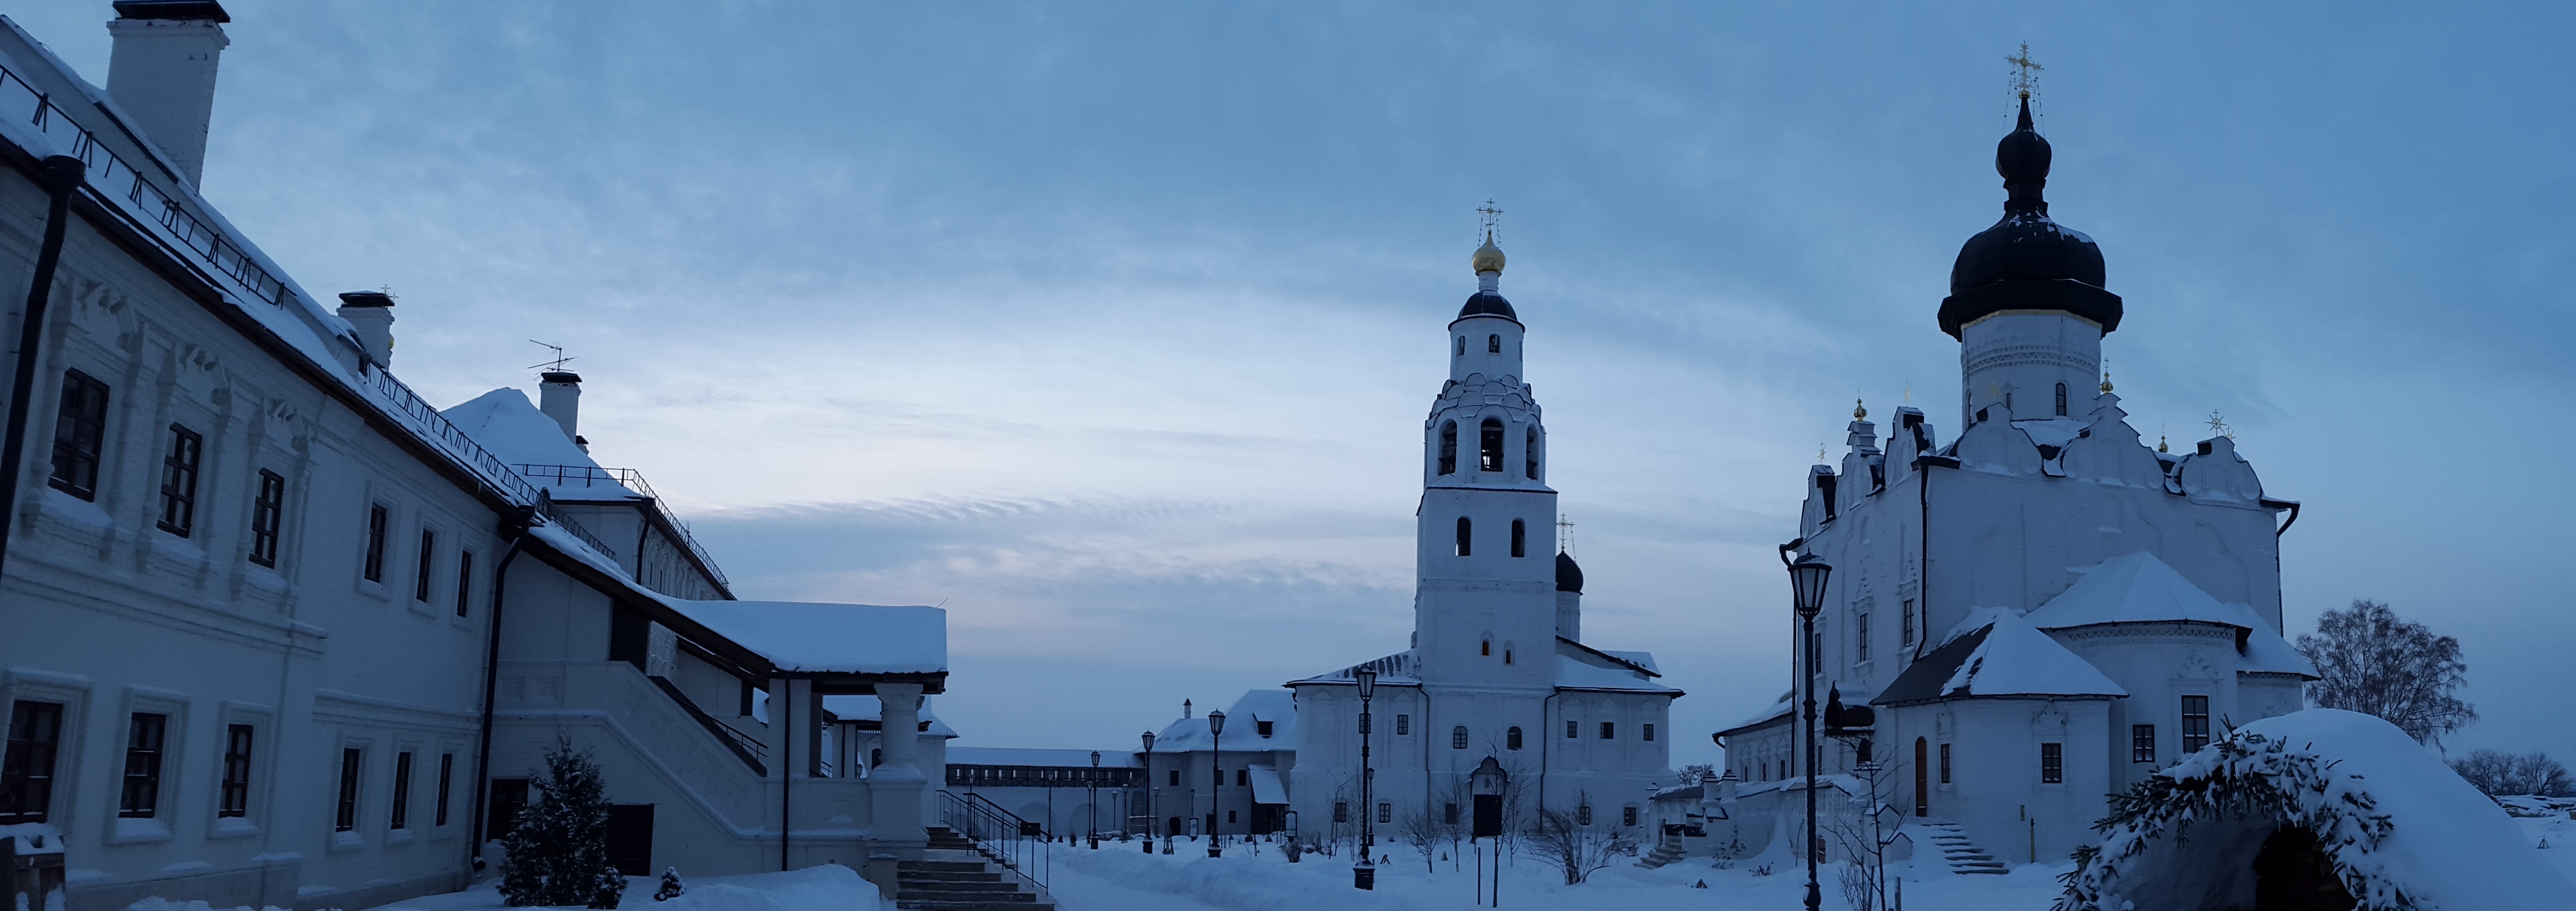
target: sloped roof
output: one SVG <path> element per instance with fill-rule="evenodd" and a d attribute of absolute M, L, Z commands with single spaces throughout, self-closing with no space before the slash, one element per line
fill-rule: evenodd
<path fill-rule="evenodd" d="M 1653 673 L 1631 659 L 1617 656 L 1560 638 L 1558 644 L 1556 687 L 1563 689 L 1655 693 L 1679 697 L 1684 694 L 1680 690 L 1655 682 Z"/>
<path fill-rule="evenodd" d="M 1315 676 L 1289 681 L 1286 686 L 1317 684 L 1356 685 L 1355 672 L 1363 667 L 1376 671 L 1378 685 L 1418 686 L 1421 682 L 1419 657 L 1416 651 L 1410 649 L 1388 656 Z"/>
<path fill-rule="evenodd" d="M 2127 696 L 2127 692 L 2098 669 L 2034 627 L 2026 619 L 2006 613 L 1997 616 L 1987 625 L 1952 639 L 1910 665 L 1871 704 L 1894 705 L 1950 698 L 2032 696 L 2079 697 Z"/>
<path fill-rule="evenodd" d="M 768 659 L 780 671 L 794 673 L 913 674 L 946 672 L 947 666 L 945 610 L 928 606 L 884 606 L 801 602 L 701 601 L 664 598 L 664 603 L 697 622 Z"/>
<path fill-rule="evenodd" d="M 1793 700 L 1795 690 L 1782 694 L 1779 700 L 1768 708 L 1755 714 L 1738 725 L 1716 732 L 1721 736 L 1766 725 L 1790 715 L 1794 710 Z"/>
<path fill-rule="evenodd" d="M 2196 622 L 2238 628 L 2239 670 L 2261 673 L 2285 673 L 2317 678 L 2316 668 L 2248 605 L 2217 600 L 2153 554 L 2141 551 L 2114 557 L 2093 566 L 2076 569 L 2083 578 L 2027 616 L 2032 625 L 2044 630 L 2119 623 Z"/>
<path fill-rule="evenodd" d="M 1251 752 L 1296 749 L 1297 727 L 1293 692 L 1285 689 L 1254 689 L 1247 692 L 1224 710 L 1228 720 L 1221 744 L 1229 752 L 1240 750 Z M 1156 751 L 1186 752 L 1208 749 L 1215 738 L 1210 732 L 1207 717 L 1203 714 L 1191 718 L 1177 719 L 1157 734 Z M 1273 721 L 1272 735 L 1267 738 L 1259 737 L 1257 721 Z"/>
<path fill-rule="evenodd" d="M 505 386 L 441 411 L 441 415 L 503 462 L 512 465 L 560 466 L 582 470 L 529 476 L 529 482 L 545 488 L 558 500 L 640 499 L 644 496 L 622 486 L 564 433 L 561 425 L 532 404 L 522 390 Z"/>

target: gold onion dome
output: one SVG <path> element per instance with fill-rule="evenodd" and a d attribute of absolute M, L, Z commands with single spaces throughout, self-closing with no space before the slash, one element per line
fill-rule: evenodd
<path fill-rule="evenodd" d="M 1867 416 L 1867 412 L 1863 404 L 1861 399 L 1856 398 L 1855 403 L 1855 407 L 1852 414 L 1854 420 L 1865 420 Z"/>
<path fill-rule="evenodd" d="M 1489 271 L 1498 273 L 1504 270 L 1507 258 L 1495 243 L 1492 233 L 1489 229 L 1483 244 L 1474 253 L 1472 259 L 1473 271 L 1480 273 Z"/>

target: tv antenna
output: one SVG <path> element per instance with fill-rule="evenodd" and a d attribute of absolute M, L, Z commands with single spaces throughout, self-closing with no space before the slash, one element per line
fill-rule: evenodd
<path fill-rule="evenodd" d="M 578 357 L 565 355 L 563 347 L 531 339 L 529 341 L 551 350 L 553 357 L 546 361 L 531 365 L 527 369 L 544 368 L 550 372 L 562 372 L 564 364 Z"/>

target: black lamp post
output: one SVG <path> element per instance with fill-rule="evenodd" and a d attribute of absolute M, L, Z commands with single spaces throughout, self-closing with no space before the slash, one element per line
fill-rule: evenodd
<path fill-rule="evenodd" d="M 1211 812 L 1209 818 L 1209 838 L 1208 857 L 1215 858 L 1221 856 L 1221 840 L 1219 836 L 1219 828 L 1224 778 L 1221 761 L 1221 736 L 1226 716 L 1222 710 L 1210 711 L 1207 718 L 1212 737 L 1212 765 L 1214 773 L 1214 787 L 1211 792 Z"/>
<path fill-rule="evenodd" d="M 1147 779 L 1146 783 L 1149 793 L 1148 830 L 1145 834 L 1143 851 L 1149 855 L 1153 853 L 1154 833 L 1153 829 L 1161 827 L 1158 805 L 1159 786 L 1152 785 L 1153 769 L 1151 761 L 1156 739 L 1155 732 L 1148 730 L 1141 735 L 1146 758 L 1144 772 Z"/>
<path fill-rule="evenodd" d="M 1354 673 L 1362 705 L 1359 723 L 1361 747 L 1361 852 L 1354 869 L 1354 884 L 1356 889 L 1373 890 L 1375 869 L 1371 857 L 1373 846 L 1371 787 L 1373 776 L 1369 767 L 1371 719 L 1370 706 L 1377 675 L 1373 669 L 1361 668 Z"/>
<path fill-rule="evenodd" d="M 1816 739 L 1817 706 L 1813 688 L 1817 657 L 1814 647 L 1814 621 L 1823 604 L 1823 596 L 1832 567 L 1811 553 L 1801 556 L 1793 563 L 1788 561 L 1787 553 L 1802 541 L 1783 546 L 1781 553 L 1792 580 L 1795 612 L 1802 624 L 1802 636 L 1796 647 L 1804 674 L 1803 728 L 1805 744 L 1807 826 L 1802 852 L 1806 854 L 1808 877 L 1804 906 L 1809 911 L 1817 911 L 1821 904 L 1821 894 L 1817 878 L 1816 835 L 1816 798 L 1818 753 Z"/>
<path fill-rule="evenodd" d="M 1093 850 L 1098 849 L 1097 818 L 1097 801 L 1098 779 L 1101 756 L 1099 751 L 1092 751 L 1090 757 L 1093 773 L 1088 782 L 1089 805 L 1088 838 L 1088 847 Z"/>

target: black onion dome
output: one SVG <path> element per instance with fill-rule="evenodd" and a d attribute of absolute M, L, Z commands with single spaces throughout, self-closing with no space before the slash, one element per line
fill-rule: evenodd
<path fill-rule="evenodd" d="M 2061 310 L 2099 323 L 2106 334 L 2116 328 L 2122 314 L 2121 300 L 2106 290 L 2105 262 L 2098 245 L 2087 235 L 2052 221 L 2042 193 L 2054 154 L 2048 142 L 2037 133 L 2025 97 L 2015 130 L 1999 141 L 1995 165 L 2009 193 L 2002 220 L 1965 242 L 1955 262 L 1948 297 L 1938 313 L 1942 330 L 1956 338 L 1967 323 L 2002 310 Z"/>
<path fill-rule="evenodd" d="M 1516 313 L 1508 301 L 1498 293 L 1479 291 L 1467 300 L 1458 314 L 1459 318 L 1478 316 L 1496 316 L 1517 321 Z"/>
<path fill-rule="evenodd" d="M 1584 579 L 1583 573 L 1574 559 L 1561 550 L 1556 559 L 1556 590 L 1561 592 L 1581 593 Z"/>

